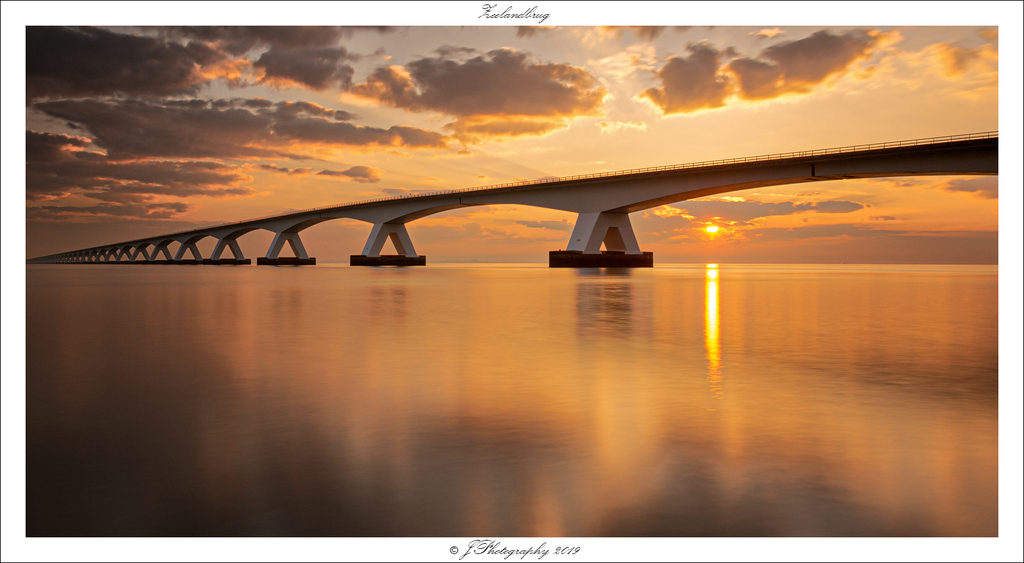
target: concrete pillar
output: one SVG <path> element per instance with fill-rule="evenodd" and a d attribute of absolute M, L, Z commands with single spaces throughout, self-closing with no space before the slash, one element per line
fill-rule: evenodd
<path fill-rule="evenodd" d="M 211 260 L 220 260 L 225 249 L 230 249 L 233 255 L 236 260 L 243 260 L 244 258 L 242 251 L 237 241 L 237 237 L 233 237 L 229 236 L 219 239 L 210 257 Z"/>
<path fill-rule="evenodd" d="M 277 232 L 266 255 L 266 259 L 277 259 L 285 243 L 287 242 L 298 259 L 310 259 L 302 243 L 298 232 Z"/>
<path fill-rule="evenodd" d="M 131 255 L 129 261 L 132 262 L 136 262 L 140 254 L 144 260 L 149 261 L 149 254 L 146 249 L 149 246 L 151 246 L 150 243 L 141 243 L 136 247 L 134 251 Z"/>
<path fill-rule="evenodd" d="M 148 258 L 149 261 L 156 261 L 159 254 L 163 253 L 166 259 L 171 262 L 172 258 L 169 252 L 168 247 L 171 241 L 165 241 L 154 247 Z"/>
<path fill-rule="evenodd" d="M 175 261 L 182 261 L 186 251 L 190 251 L 196 261 L 202 261 L 203 259 L 201 254 L 196 245 L 195 241 L 186 241 L 181 244 L 176 253 L 173 259 Z"/>
<path fill-rule="evenodd" d="M 418 257 L 406 228 L 405 224 L 377 223 L 373 227 L 361 254 L 368 257 L 380 257 L 380 253 L 387 239 L 391 240 L 395 247 L 398 254 L 407 257 Z"/>
<path fill-rule="evenodd" d="M 600 212 L 602 213 L 580 213 L 567 247 L 567 251 L 580 251 L 586 254 L 600 254 L 602 242 L 606 247 L 608 251 L 621 252 L 632 255 L 642 255 L 627 213 Z"/>

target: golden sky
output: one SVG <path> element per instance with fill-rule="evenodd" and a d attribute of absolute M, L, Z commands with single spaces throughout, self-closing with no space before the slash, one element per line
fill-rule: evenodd
<path fill-rule="evenodd" d="M 411 192 L 456 189 L 520 180 L 878 142 L 998 130 L 999 32 L 995 26 L 716 26 L 615 27 L 540 25 L 527 17 L 528 26 L 324 27 L 29 27 L 26 32 L 26 157 L 27 253 L 29 257 L 286 211 Z M 642 249 L 655 252 L 657 262 L 992 263 L 998 262 L 998 177 L 986 177 L 923 177 L 829 182 L 742 191 L 634 213 L 631 218 Z M 564 248 L 576 216 L 570 213 L 520 206 L 491 206 L 444 212 L 408 224 L 417 251 L 433 261 L 545 262 L 548 251 Z M 371 225 L 339 219 L 302 232 L 308 251 L 322 261 L 343 261 L 361 249 Z M 264 255 L 271 234 L 258 231 L 239 239 L 247 256 Z M 670 14 L 665 23 L 687 23 L 684 14 Z"/>

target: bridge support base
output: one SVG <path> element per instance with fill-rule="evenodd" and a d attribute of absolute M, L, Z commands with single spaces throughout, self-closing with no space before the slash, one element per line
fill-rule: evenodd
<path fill-rule="evenodd" d="M 114 265 L 118 264 L 131 265 L 164 265 L 187 264 L 202 264 L 203 262 L 195 260 L 154 260 L 150 261 L 138 260 L 134 262 L 128 261 L 118 261 L 96 262 L 100 264 L 109 264 Z"/>
<path fill-rule="evenodd" d="M 208 265 L 247 265 L 251 264 L 251 259 L 203 259 L 201 264 Z"/>
<path fill-rule="evenodd" d="M 426 266 L 426 256 L 413 256 L 391 255 L 374 256 L 356 255 L 350 255 L 350 266 Z"/>
<path fill-rule="evenodd" d="M 628 268 L 653 267 L 653 252 L 644 252 L 640 254 L 626 254 L 625 252 L 603 251 L 599 254 L 585 254 L 581 251 L 549 251 L 549 268 L 599 268 L 603 267 Z"/>
<path fill-rule="evenodd" d="M 316 257 L 303 258 L 295 257 L 283 257 L 275 258 L 257 257 L 257 265 L 297 266 L 306 265 L 316 265 Z"/>

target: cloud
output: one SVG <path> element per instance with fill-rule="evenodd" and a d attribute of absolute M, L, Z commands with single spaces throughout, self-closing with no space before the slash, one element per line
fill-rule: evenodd
<path fill-rule="evenodd" d="M 766 28 L 756 32 L 751 32 L 750 35 L 754 35 L 763 38 L 773 38 L 786 32 L 777 28 Z"/>
<path fill-rule="evenodd" d="M 443 45 L 434 50 L 442 58 L 450 58 L 467 55 L 470 55 L 478 52 L 478 50 L 474 48 L 453 46 L 449 45 Z"/>
<path fill-rule="evenodd" d="M 202 71 L 202 67 L 222 62 L 227 56 L 200 42 L 191 42 L 186 45 L 167 43 L 155 38 L 117 33 L 96 28 L 42 27 L 30 26 L 26 28 L 26 85 L 28 98 L 99 96 L 122 94 L 137 96 L 165 96 L 196 93 L 201 85 L 210 79 Z"/>
<path fill-rule="evenodd" d="M 647 41 L 652 41 L 661 35 L 668 27 L 663 26 L 601 26 L 600 29 L 606 33 L 621 37 L 624 31 L 631 30 L 636 34 L 639 39 Z"/>
<path fill-rule="evenodd" d="M 662 83 L 661 88 L 650 88 L 642 92 L 639 97 L 650 101 L 660 108 L 664 114 L 692 112 L 701 109 L 723 107 L 731 89 L 727 78 L 719 74 L 720 60 L 726 54 L 709 45 L 701 43 L 688 46 L 687 50 L 690 54 L 686 58 L 671 57 L 657 74 Z"/>
<path fill-rule="evenodd" d="M 860 238 L 870 238 L 885 237 L 902 234 L 906 231 L 872 229 L 864 226 L 853 224 L 833 224 L 829 225 L 812 225 L 789 228 L 761 228 L 744 233 L 750 238 L 755 238 L 759 242 L 778 241 L 800 239 L 833 238 L 837 237 Z"/>
<path fill-rule="evenodd" d="M 552 230 L 569 232 L 573 230 L 574 225 L 565 220 L 557 221 L 546 220 L 548 221 L 517 221 L 514 223 L 532 228 L 550 229 Z"/>
<path fill-rule="evenodd" d="M 552 30 L 555 27 L 547 26 L 516 26 L 516 36 L 520 38 L 529 38 L 534 36 L 538 33 Z"/>
<path fill-rule="evenodd" d="M 272 164 L 262 164 L 257 166 L 257 168 L 275 173 L 275 174 L 300 177 L 312 174 L 313 169 L 309 167 L 291 168 L 282 167 Z"/>
<path fill-rule="evenodd" d="M 232 104 L 228 107 L 215 107 L 207 100 L 192 100 L 176 102 L 152 102 L 137 100 L 64 100 L 37 104 L 35 107 L 48 115 L 71 121 L 85 127 L 93 136 L 93 142 L 106 150 L 111 159 L 120 160 L 149 157 L 212 158 L 238 158 L 286 156 L 288 152 L 261 147 L 259 141 L 269 138 L 272 122 L 268 117 L 254 113 L 251 109 Z"/>
<path fill-rule="evenodd" d="M 647 127 L 646 123 L 634 121 L 625 122 L 621 121 L 617 121 L 613 122 L 599 122 L 598 124 L 602 133 L 611 133 L 626 129 L 633 129 L 639 131 L 646 131 Z"/>
<path fill-rule="evenodd" d="M 55 206 L 29 207 L 26 211 L 26 218 L 30 221 L 66 221 L 75 219 L 106 217 L 145 219 L 171 219 L 189 210 L 193 207 L 185 203 L 173 202 L 147 203 L 145 199 L 137 201 L 125 201 L 114 203 L 102 203 L 90 206 Z"/>
<path fill-rule="evenodd" d="M 111 159 L 118 160 L 159 157 L 164 158 L 297 158 L 305 156 L 296 144 L 309 144 L 358 147 L 446 148 L 449 140 L 445 135 L 412 127 L 394 126 L 387 129 L 357 126 L 347 122 L 354 115 L 306 102 L 272 102 L 258 98 L 223 100 L 177 100 L 158 102 L 135 100 L 67 100 L 39 103 L 35 107 L 48 115 L 80 124 L 93 135 L 93 142 L 106 150 Z"/>
<path fill-rule="evenodd" d="M 834 35 L 827 30 L 821 30 L 803 39 L 775 44 L 762 51 L 758 59 L 739 58 L 732 61 L 725 67 L 736 79 L 737 91 L 741 98 L 753 100 L 774 98 L 787 93 L 806 93 L 811 91 L 812 87 L 823 82 L 829 77 L 843 73 L 854 63 L 866 58 L 885 36 L 881 33 L 862 30 L 854 30 L 841 35 Z"/>
<path fill-rule="evenodd" d="M 827 201 L 796 203 L 787 201 L 775 203 L 770 203 L 747 201 L 687 201 L 670 206 L 664 206 L 654 211 L 654 215 L 664 218 L 671 217 L 682 217 L 695 222 L 708 222 L 714 220 L 744 224 L 759 218 L 787 215 L 809 212 L 832 214 L 853 212 L 864 208 L 863 204 L 847 201 Z"/>
<path fill-rule="evenodd" d="M 359 165 L 361 166 L 354 166 L 345 171 L 331 170 L 321 170 L 317 175 L 333 177 L 338 177 L 347 178 L 360 183 L 375 183 L 380 181 L 384 172 L 375 168 Z"/>
<path fill-rule="evenodd" d="M 280 86 L 300 85 L 316 91 L 321 91 L 333 86 L 344 91 L 351 86 L 354 69 L 343 62 L 353 58 L 344 47 L 331 47 L 285 50 L 274 47 L 262 54 L 252 66 L 264 70 L 264 75 L 260 82 Z"/>
<path fill-rule="evenodd" d="M 85 137 L 60 134 L 44 133 L 27 130 L 26 135 L 26 162 L 56 162 L 68 160 L 74 156 L 79 156 L 76 149 L 82 149 L 92 144 L 91 140 Z"/>
<path fill-rule="evenodd" d="M 898 219 L 894 216 L 882 215 L 884 216 L 870 216 L 869 219 L 871 221 L 894 221 Z"/>
<path fill-rule="evenodd" d="M 749 100 L 771 99 L 789 93 L 807 93 L 831 77 L 845 73 L 857 62 L 867 59 L 879 46 L 897 36 L 869 30 L 854 30 L 838 36 L 823 29 L 803 39 L 775 44 L 764 49 L 757 58 L 742 57 L 731 47 L 720 50 L 706 43 L 694 44 L 687 47 L 687 57 L 672 57 L 656 72 L 662 86 L 645 90 L 636 97 L 651 102 L 665 114 L 686 113 L 725 106 L 734 96 Z M 761 30 L 766 33 L 775 30 Z"/>
<path fill-rule="evenodd" d="M 985 44 L 970 49 L 955 43 L 938 43 L 929 46 L 924 50 L 927 55 L 932 57 L 949 78 L 961 77 L 972 67 L 978 66 L 984 68 L 996 70 L 998 66 L 998 52 L 992 44 Z"/>
<path fill-rule="evenodd" d="M 178 198 L 197 196 L 216 197 L 251 195 L 254 190 L 244 185 L 254 180 L 237 167 L 217 162 L 175 161 L 111 162 L 105 154 L 83 150 L 92 143 L 81 137 L 36 132 L 26 131 L 26 196 L 28 201 L 42 204 L 29 207 L 29 218 L 55 218 L 80 214 L 158 218 L 168 218 L 188 210 L 189 204 L 165 200 L 169 197 Z M 65 199 L 71 196 L 102 202 L 93 206 L 47 205 L 43 203 Z"/>
<path fill-rule="evenodd" d="M 531 62 L 527 55 L 508 49 L 499 49 L 460 63 L 443 57 L 418 59 L 403 67 L 379 67 L 363 82 L 352 86 L 351 93 L 393 107 L 415 112 L 436 112 L 460 118 L 445 127 L 463 142 L 479 142 L 486 137 L 542 134 L 568 125 L 568 118 L 597 114 L 607 93 L 587 69 L 566 64 L 544 64 Z"/>
<path fill-rule="evenodd" d="M 952 179 L 943 186 L 944 191 L 970 193 L 976 196 L 986 199 L 998 199 L 998 177 L 994 176 L 987 176 L 968 179 Z"/>
<path fill-rule="evenodd" d="M 267 47 L 279 49 L 304 49 L 335 46 L 347 35 L 351 35 L 351 30 L 336 26 L 202 26 L 188 27 L 175 26 L 160 29 L 165 36 L 189 38 L 212 43 L 226 52 L 236 55 L 242 55 L 258 47 Z"/>

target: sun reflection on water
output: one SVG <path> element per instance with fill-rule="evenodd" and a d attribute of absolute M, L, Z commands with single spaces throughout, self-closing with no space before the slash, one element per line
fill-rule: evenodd
<path fill-rule="evenodd" d="M 706 296 L 705 303 L 705 344 L 708 367 L 708 374 L 707 379 L 709 383 L 712 396 L 717 399 L 723 398 L 724 394 L 722 385 L 720 327 L 719 322 L 719 272 L 717 264 L 708 264 L 706 268 L 705 291 Z"/>

